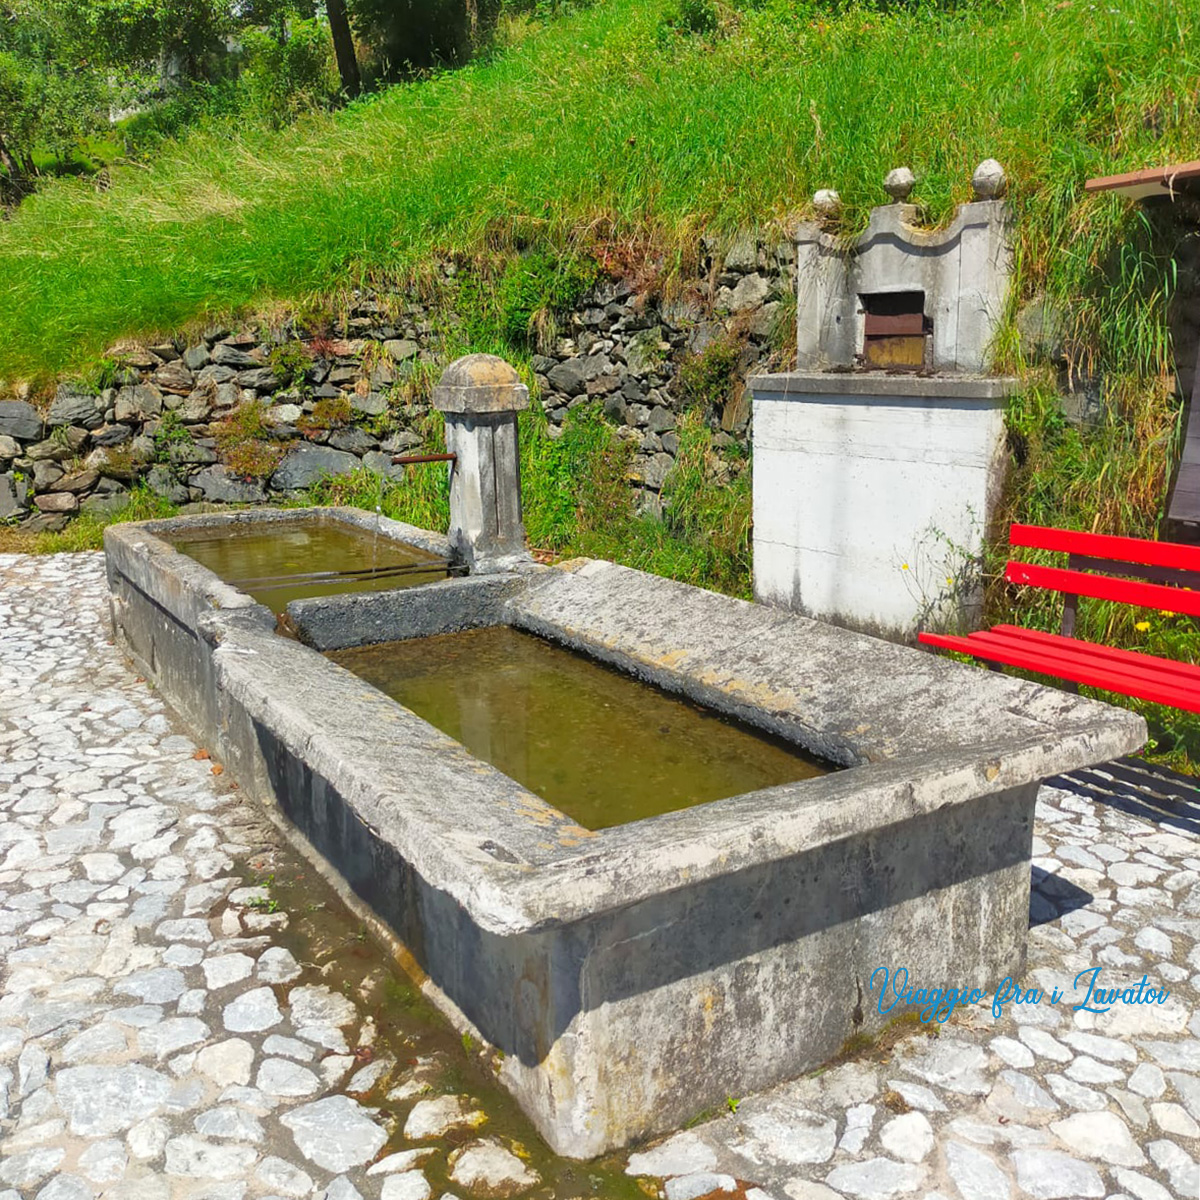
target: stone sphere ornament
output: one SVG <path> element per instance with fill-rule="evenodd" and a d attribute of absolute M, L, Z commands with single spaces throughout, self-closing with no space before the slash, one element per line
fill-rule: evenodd
<path fill-rule="evenodd" d="M 906 167 L 898 167 L 888 172 L 883 182 L 884 189 L 895 203 L 901 203 L 907 200 L 915 185 L 915 177 L 912 171 Z"/>
<path fill-rule="evenodd" d="M 814 193 L 812 202 L 815 209 L 821 216 L 829 218 L 835 217 L 841 211 L 841 201 L 838 191 L 831 189 L 821 189 Z"/>
<path fill-rule="evenodd" d="M 1000 163 L 990 157 L 979 164 L 972 175 L 972 186 L 975 199 L 980 201 L 997 199 L 1005 192 L 1006 178 L 1004 170 Z"/>

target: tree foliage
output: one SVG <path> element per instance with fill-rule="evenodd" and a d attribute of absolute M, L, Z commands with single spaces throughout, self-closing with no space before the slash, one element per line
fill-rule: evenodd
<path fill-rule="evenodd" d="M 18 199 L 30 189 L 40 171 L 72 169 L 87 138 L 99 132 L 130 154 L 144 156 L 197 121 L 245 118 L 276 127 L 306 109 L 357 96 L 361 85 L 358 55 L 363 54 L 367 78 L 383 82 L 416 70 L 464 63 L 487 38 L 501 11 L 530 11 L 547 15 L 588 0 L 0 0 L 0 202 Z"/>
<path fill-rule="evenodd" d="M 241 38 L 245 59 L 243 78 L 247 99 L 256 113 L 273 125 L 282 124 L 299 112 L 319 105 L 337 92 L 339 86 L 328 28 L 321 20 L 297 18 L 289 22 L 284 35 L 257 28 L 248 29 Z"/>
<path fill-rule="evenodd" d="M 17 6 L 0 2 L 0 181 L 19 194 L 37 174 L 37 153 L 65 158 L 81 139 L 107 122 L 110 104 L 116 102 L 120 93 L 119 82 L 103 70 L 103 60 L 92 51 L 86 34 L 61 0 L 30 0 Z"/>
<path fill-rule="evenodd" d="M 168 129 L 176 123 L 171 114 L 181 114 L 186 123 L 214 106 L 223 113 L 230 109 L 228 83 L 242 76 L 234 106 L 277 125 L 303 108 L 327 102 L 338 90 L 329 29 L 313 0 L 0 0 L 0 200 L 21 197 L 48 163 L 65 164 L 89 134 L 111 130 L 114 117 L 129 109 L 142 115 L 129 129 L 149 128 L 159 141 L 155 109 L 164 109 Z"/>
<path fill-rule="evenodd" d="M 174 72 L 189 78 L 205 78 L 215 69 L 227 35 L 234 33 L 238 25 L 227 2 L 219 0 L 73 0 L 69 7 L 75 19 L 78 40 L 95 63 L 122 71 L 142 69 L 157 61 L 167 73 Z M 68 6 L 61 0 L 35 0 L 47 8 Z"/>

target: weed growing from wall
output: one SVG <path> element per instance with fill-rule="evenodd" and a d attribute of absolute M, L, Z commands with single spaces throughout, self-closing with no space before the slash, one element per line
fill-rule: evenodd
<path fill-rule="evenodd" d="M 702 414 L 721 413 L 736 381 L 741 346 L 734 336 L 724 335 L 715 339 L 698 354 L 688 355 L 680 365 L 676 382 L 676 389 L 685 407 L 698 409 Z"/>
<path fill-rule="evenodd" d="M 538 249 L 508 256 L 497 263 L 480 263 L 461 277 L 456 304 L 461 317 L 460 336 L 473 345 L 495 345 L 510 352 L 550 348 L 558 336 L 561 317 L 575 307 L 596 284 L 600 271 L 593 256 Z"/>
<path fill-rule="evenodd" d="M 266 405 L 258 401 L 248 401 L 241 404 L 226 418 L 212 427 L 222 458 L 232 473 L 246 479 L 265 479 L 273 473 L 290 447 L 290 443 L 275 439 L 271 428 L 265 420 Z"/>

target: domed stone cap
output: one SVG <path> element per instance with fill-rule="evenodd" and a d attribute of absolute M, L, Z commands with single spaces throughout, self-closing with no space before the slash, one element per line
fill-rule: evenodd
<path fill-rule="evenodd" d="M 883 182 L 884 189 L 894 202 L 900 203 L 906 200 L 911 193 L 915 185 L 915 177 L 912 171 L 907 167 L 898 167 L 888 172 Z"/>
<path fill-rule="evenodd" d="M 479 353 L 459 358 L 446 369 L 432 393 L 433 406 L 441 412 L 480 414 L 520 411 L 529 407 L 529 392 L 512 366 L 497 356 Z"/>
<path fill-rule="evenodd" d="M 839 193 L 833 189 L 820 189 L 814 193 L 812 203 L 815 210 L 824 217 L 834 217 L 840 212 L 841 204 Z"/>
<path fill-rule="evenodd" d="M 991 200 L 1000 197 L 1004 192 L 1006 184 L 1006 177 L 1002 166 L 997 160 L 989 158 L 979 164 L 972 175 L 972 187 L 976 200 Z"/>

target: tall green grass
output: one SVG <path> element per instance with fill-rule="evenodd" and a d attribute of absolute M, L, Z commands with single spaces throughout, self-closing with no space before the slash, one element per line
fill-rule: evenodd
<path fill-rule="evenodd" d="M 81 365 L 122 334 L 160 333 L 276 299 L 291 301 L 362 281 L 420 276 L 434 256 L 529 243 L 561 246 L 601 237 L 663 252 L 667 270 L 686 265 L 698 232 L 771 225 L 800 210 L 818 185 L 839 188 L 853 229 L 883 196 L 879 182 L 889 167 L 906 162 L 919 174 L 918 195 L 936 221 L 969 195 L 969 173 L 984 156 L 999 157 L 1011 174 L 1024 291 L 1040 287 L 1072 300 L 1086 353 L 1117 352 L 1147 342 L 1146 323 L 1084 302 L 1128 235 L 1128 208 L 1111 198 L 1076 202 L 1087 174 L 1193 157 L 1200 124 L 1194 99 L 1200 59 L 1196 4 L 1179 0 L 1112 0 L 1096 5 L 1045 0 L 941 8 L 933 2 L 883 8 L 776 0 L 726 17 L 719 32 L 707 38 L 659 35 L 669 0 L 603 0 L 590 9 L 536 26 L 507 49 L 463 70 L 404 85 L 333 116 L 315 116 L 277 134 L 218 127 L 168 148 L 150 168 L 115 168 L 106 193 L 71 179 L 51 184 L 0 226 L 0 378 L 45 374 Z"/>
<path fill-rule="evenodd" d="M 324 298 L 363 282 L 422 286 L 439 256 L 485 261 L 463 293 L 469 311 L 443 349 L 512 352 L 513 316 L 551 313 L 573 278 L 543 279 L 529 264 L 586 261 L 563 251 L 601 249 L 600 259 L 681 276 L 693 270 L 699 232 L 728 236 L 750 226 L 782 237 L 817 187 L 837 187 L 845 203 L 844 232 L 860 229 L 890 166 L 911 165 L 930 222 L 943 221 L 968 194 L 971 169 L 989 155 L 1007 167 L 1016 233 L 1016 283 L 995 363 L 1025 376 L 1008 418 L 1016 468 L 1000 518 L 1152 537 L 1158 532 L 1180 412 L 1169 388 L 1168 312 L 1177 230 L 1117 198 L 1081 194 L 1086 176 L 1194 158 L 1200 139 L 1200 5 L 1194 0 L 999 0 L 960 5 L 767 0 L 725 9 L 719 29 L 704 38 L 667 32 L 674 0 L 601 0 L 593 7 L 524 29 L 490 58 L 270 134 L 217 125 L 167 147 L 150 168 L 114 168 L 108 192 L 71 179 L 49 185 L 0 226 L 0 380 L 89 368 L 116 337 L 165 333 L 278 303 L 319 312 Z M 582 411 L 555 440 L 538 412 L 522 418 L 527 524 L 533 545 L 559 553 L 593 554 L 742 595 L 749 589 L 749 463 L 717 484 L 708 433 L 695 411 L 681 422 L 679 463 L 665 490 L 666 520 L 634 514 L 627 491 L 628 450 L 596 414 Z M 1022 301 L 1043 292 L 1065 316 L 1064 344 L 1074 379 L 1107 377 L 1104 416 L 1084 431 L 1063 422 L 1053 371 L 1028 365 L 1012 319 Z M 1079 635 L 1200 662 L 1200 639 L 1194 621 L 1093 605 L 1083 612 Z M 401 485 L 383 488 L 372 478 L 325 486 L 316 499 L 358 502 L 433 528 L 445 526 L 444 475 L 417 467 Z M 991 553 L 990 614 L 1049 629 L 1058 624 L 1057 600 L 1009 591 L 998 583 L 1002 530 Z M 1189 724 L 1160 713 L 1166 748 L 1191 741 Z M 503 255 L 527 248 L 552 252 L 514 270 Z"/>

